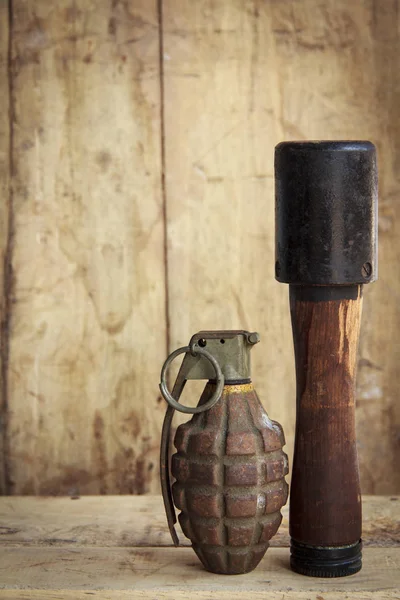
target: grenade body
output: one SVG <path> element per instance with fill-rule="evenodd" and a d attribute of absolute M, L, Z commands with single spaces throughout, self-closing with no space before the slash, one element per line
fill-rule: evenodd
<path fill-rule="evenodd" d="M 214 407 L 203 413 L 194 415 L 190 421 L 178 427 L 174 441 L 177 451 L 172 458 L 172 473 L 176 480 L 172 489 L 174 503 L 180 511 L 179 520 L 184 534 L 191 540 L 193 548 L 206 569 L 215 573 L 234 574 L 246 573 L 255 568 L 265 554 L 271 538 L 277 531 L 282 519 L 280 510 L 287 500 L 288 486 L 284 478 L 288 471 L 287 455 L 281 450 L 285 442 L 281 426 L 268 418 L 259 400 L 252 383 L 226 384 L 220 399 Z M 214 383 L 208 382 L 198 404 L 203 404 L 209 399 L 215 388 Z"/>

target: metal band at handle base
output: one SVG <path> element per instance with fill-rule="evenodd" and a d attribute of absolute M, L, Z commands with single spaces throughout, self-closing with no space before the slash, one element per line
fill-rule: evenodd
<path fill-rule="evenodd" d="M 174 409 L 187 414 L 196 414 L 201 413 L 213 407 L 221 397 L 224 385 L 224 376 L 216 359 L 208 351 L 203 348 L 196 346 L 195 350 L 189 346 L 185 346 L 178 349 L 171 353 L 165 361 L 161 371 L 161 381 L 159 386 L 162 395 L 168 404 Z M 172 361 L 179 355 L 184 353 L 192 353 L 202 355 L 210 361 L 216 373 L 216 390 L 209 400 L 205 404 L 195 407 L 190 407 L 183 405 L 178 402 L 178 398 L 174 398 L 169 391 L 166 382 L 166 376 L 168 368 Z"/>
<path fill-rule="evenodd" d="M 354 574 L 361 570 L 362 566 L 362 541 L 360 540 L 354 544 L 336 547 L 325 547 L 313 546 L 301 543 L 291 539 L 291 550 L 290 565 L 293 571 L 307 576 L 328 578 L 349 576 Z"/>

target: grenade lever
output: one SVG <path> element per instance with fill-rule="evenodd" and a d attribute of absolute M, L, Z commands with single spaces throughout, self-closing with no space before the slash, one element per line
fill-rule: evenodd
<path fill-rule="evenodd" d="M 179 546 L 179 540 L 175 530 L 176 516 L 172 496 L 169 469 L 169 444 L 171 425 L 175 410 L 186 413 L 193 414 L 206 411 L 216 404 L 221 397 L 224 386 L 224 377 L 219 364 L 215 357 L 199 345 L 197 341 L 192 339 L 190 345 L 176 350 L 169 355 L 162 368 L 161 375 L 160 390 L 162 395 L 169 405 L 163 422 L 160 452 L 160 474 L 162 494 L 170 533 L 175 546 Z M 198 364 L 203 356 L 208 359 L 215 371 L 216 379 L 216 389 L 213 395 L 205 404 L 195 407 L 188 407 L 179 403 L 179 399 L 182 393 L 186 383 L 190 379 L 200 379 Z M 174 358 L 182 353 L 186 353 L 179 371 L 171 394 L 167 388 L 166 379 L 167 370 Z"/>

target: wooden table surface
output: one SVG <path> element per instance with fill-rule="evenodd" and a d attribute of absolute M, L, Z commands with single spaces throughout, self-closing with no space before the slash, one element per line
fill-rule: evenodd
<path fill-rule="evenodd" d="M 334 579 L 309 578 L 293 573 L 289 568 L 287 507 L 285 507 L 283 524 L 258 568 L 250 574 L 237 576 L 212 575 L 204 570 L 185 538 L 181 535 L 182 547 L 172 548 L 160 496 L 87 496 L 73 499 L 65 497 L 0 497 L 0 599 L 109 599 L 142 598 L 158 600 L 186 598 L 243 600 L 247 599 L 282 600 L 330 600 L 335 598 L 362 599 L 400 599 L 400 497 L 363 497 L 364 522 L 363 531 L 364 547 L 362 572 L 350 577 Z"/>

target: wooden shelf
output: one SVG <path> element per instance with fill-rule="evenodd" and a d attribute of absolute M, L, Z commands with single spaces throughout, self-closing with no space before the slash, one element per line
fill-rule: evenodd
<path fill-rule="evenodd" d="M 112 496 L 94 497 L 75 498 L 0 497 L 0 599 L 86 599 L 149 598 L 154 599 L 175 598 L 270 599 L 329 600 L 335 598 L 400 598 L 400 497 L 364 497 L 364 535 L 363 570 L 352 577 L 328 580 L 303 577 L 292 572 L 288 564 L 289 557 L 286 506 L 283 524 L 259 567 L 250 574 L 239 576 L 222 576 L 210 574 L 204 570 L 185 539 L 181 537 L 184 547 L 172 548 L 164 516 L 161 498 L 157 496 Z"/>

